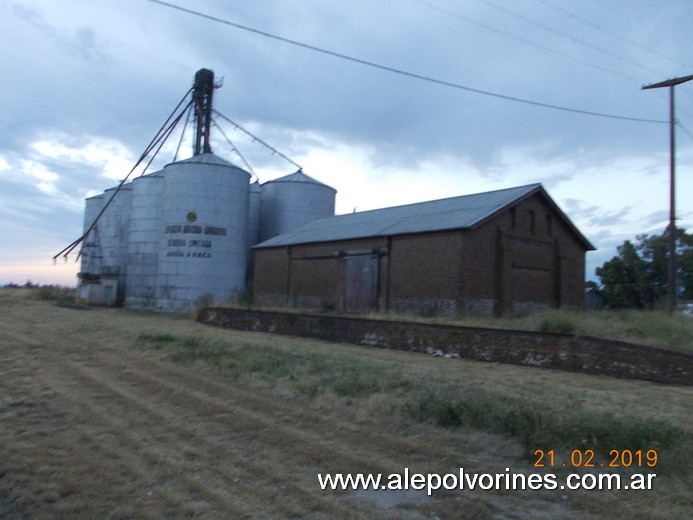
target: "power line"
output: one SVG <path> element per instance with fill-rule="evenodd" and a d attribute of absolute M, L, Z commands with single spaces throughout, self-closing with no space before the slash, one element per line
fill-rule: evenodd
<path fill-rule="evenodd" d="M 633 81 L 639 81 L 633 77 L 596 64 L 544 46 L 489 25 L 478 21 L 454 11 L 445 8 L 435 4 L 427 0 L 411 0 L 441 13 L 478 27 L 501 35 L 531 46 L 546 52 L 570 59 L 576 62 L 607 73 Z M 503 11 L 509 13 L 543 27 L 540 23 L 532 20 L 527 16 L 518 14 L 511 11 L 490 1 L 484 0 L 476 0 Z M 581 19 L 584 23 L 599 28 L 599 26 L 574 14 L 576 18 Z M 690 116 L 691 114 L 681 104 L 681 98 L 678 109 L 682 112 Z M 656 70 L 633 61 L 630 62 L 644 69 Z M 551 6 L 562 12 L 570 16 L 570 12 L 557 6 Z M 618 38 L 628 42 L 628 40 L 619 36 L 615 33 L 610 33 Z M 668 97 L 665 93 L 661 92 L 661 97 Z M 545 0 L 536 0 L 548 4 Z M 569 36 L 564 35 L 566 38 L 575 39 Z M 636 42 L 630 42 L 634 45 L 638 45 Z M 593 48 L 590 44 L 584 44 Z M 656 54 L 656 51 L 649 50 Z"/>
<path fill-rule="evenodd" d="M 280 36 L 186 8 L 160 0 L 148 0 L 151 2 L 212 21 L 279 41 L 327 55 L 403 76 L 439 85 L 524 104 L 590 116 L 647 123 L 669 123 L 667 121 L 617 115 L 579 109 L 551 104 L 492 92 L 403 70 L 336 52 Z"/>
<path fill-rule="evenodd" d="M 426 0 L 411 0 L 441 13 L 458 19 L 462 21 L 481 28 L 498 34 L 541 50 L 576 62 L 601 71 L 633 81 L 637 81 L 636 79 L 613 70 L 556 50 L 502 30 L 440 6 Z"/>
<path fill-rule="evenodd" d="M 677 124 L 679 128 L 683 130 L 686 134 L 693 139 L 693 133 L 686 128 L 683 124 L 677 121 Z"/>
<path fill-rule="evenodd" d="M 655 72 L 661 72 L 657 70 L 610 51 L 599 46 L 590 43 L 560 31 L 506 7 L 497 4 L 489 0 L 476 0 L 496 9 L 541 28 L 547 31 L 589 48 L 597 51 L 623 62 Z"/>
<path fill-rule="evenodd" d="M 565 8 L 554 4 L 546 0 L 536 0 L 555 10 L 560 12 L 569 17 L 579 21 L 595 29 L 611 36 L 617 39 L 646 51 L 661 58 L 665 59 L 670 62 L 685 67 L 691 67 L 690 64 L 681 62 L 673 59 L 655 50 L 645 46 L 633 40 L 631 40 L 615 32 L 609 30 L 581 16 L 576 14 Z"/>

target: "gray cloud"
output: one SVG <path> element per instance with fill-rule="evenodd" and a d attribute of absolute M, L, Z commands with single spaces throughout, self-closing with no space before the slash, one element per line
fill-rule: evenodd
<path fill-rule="evenodd" d="M 446 182 L 460 182 L 454 189 L 542 182 L 551 191 L 578 184 L 580 172 L 598 169 L 605 179 L 612 175 L 604 164 L 630 157 L 649 157 L 668 153 L 668 126 L 602 118 L 551 110 L 433 84 L 352 63 L 185 14 L 142 0 L 46 3 L 28 0 L 0 4 L 0 27 L 7 43 L 0 52 L 0 65 L 4 72 L 0 111 L 0 156 L 17 171 L 22 160 L 33 160 L 58 175 L 49 193 L 26 181 L 14 183 L 0 165 L 5 212 L 0 215 L 10 226 L 24 206 L 24 223 L 51 230 L 57 240 L 71 241 L 81 226 L 80 214 L 73 209 L 90 190 L 103 190 L 116 182 L 102 174 L 108 162 L 82 156 L 49 156 L 36 152 L 35 143 L 49 140 L 74 150 L 116 142 L 124 159 L 135 159 L 189 87 L 196 69 L 210 67 L 225 84 L 216 94 L 216 106 L 222 113 L 257 130 L 264 139 L 292 158 L 305 157 L 311 149 L 351 149 L 366 156 L 373 180 L 405 170 L 410 175 L 434 175 L 431 168 L 465 168 L 461 171 L 439 171 Z M 671 0 L 663 10 L 657 3 L 608 2 L 579 4 L 580 15 L 638 44 L 632 45 L 575 22 L 540 2 L 521 0 L 508 8 L 522 12 L 523 19 L 479 1 L 464 4 L 448 0 L 435 0 L 438 10 L 418 1 L 347 2 L 277 1 L 228 3 L 180 0 L 181 5 L 309 44 L 389 66 L 491 92 L 575 108 L 656 119 L 667 119 L 667 93 L 640 90 L 641 84 L 691 73 L 688 52 L 693 42 L 687 21 L 693 18 L 693 5 L 687 0 Z M 612 204 L 596 203 L 590 193 L 600 186 L 584 186 L 560 200 L 563 210 L 597 235 L 632 220 L 655 226 L 658 216 L 641 214 L 636 202 L 623 200 L 615 189 Z M 256 168 L 291 169 L 249 140 L 238 136 L 238 146 Z M 681 122 L 693 131 L 693 84 L 680 88 Z M 693 141 L 680 140 L 681 170 L 690 172 Z M 237 160 L 218 135 L 214 147 L 231 160 Z M 659 179 L 663 171 L 651 162 L 640 167 Z M 580 41 L 611 50 L 621 58 L 590 48 Z M 527 20 L 537 21 L 558 31 L 553 33 Z M 682 200 L 681 216 L 692 215 Z"/>
<path fill-rule="evenodd" d="M 628 217 L 631 213 L 632 208 L 629 205 L 614 212 L 600 212 L 601 214 L 594 215 L 590 219 L 590 223 L 597 226 L 616 226 L 628 221 Z"/>

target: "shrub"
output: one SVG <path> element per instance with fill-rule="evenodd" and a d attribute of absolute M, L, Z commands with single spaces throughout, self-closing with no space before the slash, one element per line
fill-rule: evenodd
<path fill-rule="evenodd" d="M 204 309 L 202 308 L 210 307 L 214 304 L 215 300 L 213 294 L 209 293 L 204 293 L 197 298 L 195 306 L 198 311 Z"/>
<path fill-rule="evenodd" d="M 431 422 L 442 427 L 452 427 L 463 426 L 512 436 L 520 439 L 527 451 L 544 446 L 589 448 L 605 452 L 617 445 L 620 449 L 645 449 L 653 446 L 670 447 L 680 444 L 684 432 L 667 421 L 635 417 L 617 417 L 597 412 L 577 409 L 558 412 L 542 408 L 522 400 L 516 400 L 473 389 L 448 390 L 438 387 L 433 387 L 418 395 L 414 395 L 403 407 L 404 413 L 418 421 Z"/>
<path fill-rule="evenodd" d="M 558 311 L 548 312 L 541 320 L 537 329 L 541 332 L 547 332 L 565 334 L 575 334 L 576 330 L 576 325 L 572 318 L 565 313 Z"/>
<path fill-rule="evenodd" d="M 33 293 L 37 299 L 45 301 L 54 301 L 60 303 L 74 302 L 75 296 L 75 290 L 67 287 L 62 287 L 58 285 L 46 285 L 40 286 L 34 285 L 32 289 Z"/>

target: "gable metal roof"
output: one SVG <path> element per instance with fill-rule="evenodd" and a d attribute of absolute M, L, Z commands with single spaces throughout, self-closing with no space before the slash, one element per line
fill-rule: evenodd
<path fill-rule="evenodd" d="M 257 248 L 263 248 L 364 238 L 376 236 L 387 236 L 471 228 L 481 223 L 506 207 L 538 192 L 543 193 L 555 210 L 562 216 L 589 250 L 595 249 L 569 220 L 551 199 L 540 184 L 533 184 L 513 188 L 374 210 L 323 218 L 311 222 L 299 228 L 272 238 L 255 246 Z"/>

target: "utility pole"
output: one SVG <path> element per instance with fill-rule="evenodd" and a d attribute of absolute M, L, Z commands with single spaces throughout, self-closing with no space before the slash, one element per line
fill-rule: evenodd
<path fill-rule="evenodd" d="M 693 80 L 693 75 L 689 75 L 643 86 L 642 90 L 649 89 L 669 87 L 670 93 L 670 206 L 670 210 L 668 230 L 668 288 L 669 312 L 673 314 L 677 305 L 676 262 L 675 254 L 676 250 L 676 211 L 675 188 L 675 128 L 676 124 L 675 115 L 675 103 L 674 86 Z"/>

